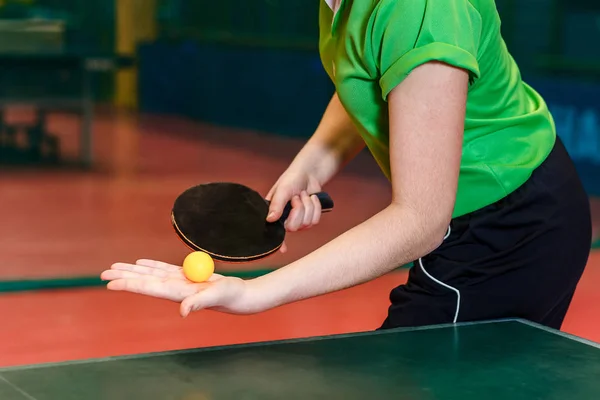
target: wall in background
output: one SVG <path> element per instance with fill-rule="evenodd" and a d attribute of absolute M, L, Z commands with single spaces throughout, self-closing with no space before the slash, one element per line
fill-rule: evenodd
<path fill-rule="evenodd" d="M 314 51 L 302 50 L 276 49 L 267 47 L 251 48 L 239 44 L 221 45 L 191 41 L 178 42 L 161 41 L 139 46 L 139 79 L 140 109 L 145 112 L 178 114 L 218 124 L 307 138 L 315 128 L 333 92 L 333 87 L 323 69 L 318 56 Z"/>
<path fill-rule="evenodd" d="M 580 82 L 567 79 L 538 79 L 530 82 L 545 98 L 553 114 L 558 134 L 564 142 L 566 147 L 574 161 L 586 188 L 591 195 L 600 196 L 600 83 Z"/>
<path fill-rule="evenodd" d="M 242 43 L 249 46 L 281 46 L 287 48 L 315 48 L 318 37 L 317 24 L 319 0 L 255 0 L 242 3 L 236 0 L 221 0 L 217 2 L 204 0 L 157 0 L 157 16 L 160 34 L 163 38 L 178 39 L 191 39 L 216 43 Z"/>
<path fill-rule="evenodd" d="M 17 20 L 38 19 L 57 20 L 64 21 L 66 28 L 64 48 L 69 51 L 100 52 L 113 52 L 115 47 L 115 15 L 114 2 L 105 0 L 0 0 L 0 20 Z M 110 73 L 100 73 L 95 77 L 94 86 L 94 92 L 98 100 L 105 101 L 112 99 L 114 92 L 114 75 Z"/>

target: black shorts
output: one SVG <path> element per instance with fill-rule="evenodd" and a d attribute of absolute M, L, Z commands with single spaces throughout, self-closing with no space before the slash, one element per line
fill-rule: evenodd
<path fill-rule="evenodd" d="M 555 147 L 544 163 L 534 171 L 530 179 L 516 191 L 492 205 L 452 220 L 447 237 L 441 246 L 430 254 L 415 262 L 410 271 L 407 283 L 391 290 L 388 316 L 380 329 L 506 318 L 522 318 L 558 329 L 562 323 L 589 256 L 591 244 L 591 220 L 589 202 L 572 162 L 561 141 L 557 140 Z"/>

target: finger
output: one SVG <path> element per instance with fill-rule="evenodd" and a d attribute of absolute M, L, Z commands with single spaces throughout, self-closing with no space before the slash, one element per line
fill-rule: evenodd
<path fill-rule="evenodd" d="M 207 280 L 207 282 L 212 282 L 216 281 L 225 277 L 224 275 L 218 274 L 217 273 L 213 273 Z"/>
<path fill-rule="evenodd" d="M 286 253 L 288 249 L 287 250 L 287 246 L 285 242 L 284 241 L 280 247 L 280 252 L 282 253 Z"/>
<path fill-rule="evenodd" d="M 154 260 L 144 259 L 140 259 L 136 261 L 136 265 L 140 265 L 167 271 L 176 271 L 181 270 L 181 267 L 176 265 L 170 264 L 163 262 Z"/>
<path fill-rule="evenodd" d="M 142 265 L 134 264 L 121 263 L 117 263 L 110 267 L 113 270 L 128 271 L 136 273 L 140 275 L 144 275 L 153 276 L 161 278 L 176 277 L 182 276 L 181 268 L 174 271 L 170 271 L 162 269 L 159 269 Z"/>
<path fill-rule="evenodd" d="M 300 228 L 303 229 L 308 228 L 312 225 L 314 210 L 314 206 L 313 202 L 310 197 L 306 191 L 302 191 L 301 196 L 301 200 L 303 204 L 304 209 L 304 213 L 302 223 Z"/>
<path fill-rule="evenodd" d="M 180 308 L 180 313 L 183 318 L 187 317 L 191 312 L 213 307 L 219 305 L 224 295 L 223 291 L 224 285 L 211 285 L 200 291 L 185 298 L 182 302 Z"/>
<path fill-rule="evenodd" d="M 278 187 L 273 194 L 271 201 L 270 199 L 269 212 L 267 218 L 267 222 L 274 222 L 281 218 L 284 209 L 288 202 L 292 197 L 292 190 L 282 187 Z"/>
<path fill-rule="evenodd" d="M 163 271 L 165 275 L 152 273 L 146 274 L 127 269 L 110 269 L 102 272 L 100 275 L 101 280 L 110 281 L 108 280 L 127 279 L 143 279 L 163 281 L 167 279 L 180 280 L 186 280 L 185 276 L 182 272 L 170 273 Z M 208 281 L 214 281 L 223 277 L 223 275 L 217 274 L 212 274 Z"/>
<path fill-rule="evenodd" d="M 267 201 L 271 201 L 274 194 L 277 189 L 279 181 L 279 179 L 271 188 L 265 197 L 265 198 Z"/>
<path fill-rule="evenodd" d="M 313 216 L 312 225 L 316 225 L 320 222 L 320 218 L 322 213 L 322 207 L 320 202 L 317 196 L 312 194 L 311 199 L 314 207 L 313 212 Z"/>
<path fill-rule="evenodd" d="M 305 210 L 304 212 L 304 207 L 299 195 L 297 195 L 292 198 L 291 203 L 292 209 L 284 225 L 287 231 L 297 231 L 301 227 L 304 216 Z"/>
<path fill-rule="evenodd" d="M 101 279 L 106 281 L 122 279 L 132 279 L 145 280 L 143 279 L 152 280 L 162 280 L 163 278 L 152 275 L 146 275 L 124 270 L 117 270 L 111 269 L 103 272 L 100 274 Z"/>
<path fill-rule="evenodd" d="M 158 280 L 130 279 L 118 279 L 107 283 L 107 289 L 115 291 L 124 291 L 175 301 L 181 301 L 197 292 L 199 289 L 197 285 L 181 285 L 180 287 L 174 288 Z"/>

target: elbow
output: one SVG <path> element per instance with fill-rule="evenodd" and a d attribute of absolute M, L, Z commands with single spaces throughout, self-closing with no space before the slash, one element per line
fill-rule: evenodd
<path fill-rule="evenodd" d="M 442 245 L 450 231 L 449 230 L 451 219 L 442 219 L 437 223 L 431 227 L 431 229 L 427 234 L 424 240 L 424 252 L 423 256 L 428 254 L 432 252 Z"/>
<path fill-rule="evenodd" d="M 414 229 L 413 240 L 413 249 L 416 253 L 415 256 L 422 257 L 432 252 L 442 245 L 447 238 L 449 231 L 452 218 L 452 210 L 438 209 L 434 211 L 430 210 L 426 211 L 415 208 L 408 210 L 404 208 L 403 212 L 405 216 L 407 211 L 412 216 L 409 219 L 413 221 L 412 225 Z"/>
<path fill-rule="evenodd" d="M 423 257 L 429 254 L 441 246 L 446 239 L 449 233 L 449 229 L 451 218 L 424 218 L 419 222 L 419 226 L 421 226 L 420 244 L 419 249 L 419 257 Z"/>

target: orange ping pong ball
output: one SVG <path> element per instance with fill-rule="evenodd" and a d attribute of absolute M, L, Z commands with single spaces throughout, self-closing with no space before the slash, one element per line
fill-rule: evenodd
<path fill-rule="evenodd" d="M 198 252 L 193 252 L 187 255 L 183 262 L 183 272 L 187 279 L 195 283 L 206 282 L 214 272 L 214 262 L 210 256 L 204 252 L 196 251 Z"/>

